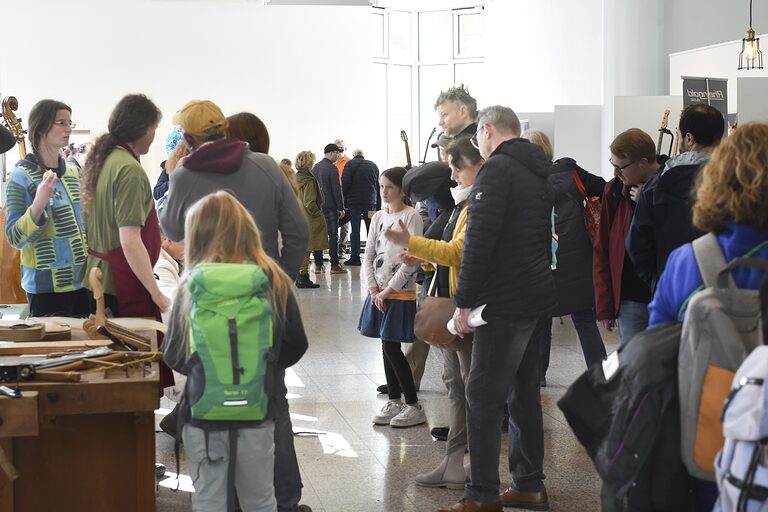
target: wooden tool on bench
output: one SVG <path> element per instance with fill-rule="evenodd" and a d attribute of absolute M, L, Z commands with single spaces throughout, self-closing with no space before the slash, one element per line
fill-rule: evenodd
<path fill-rule="evenodd" d="M 147 352 L 151 350 L 151 339 L 141 335 L 133 331 L 108 320 L 106 316 L 103 287 L 101 281 L 102 274 L 99 268 L 95 267 L 90 270 L 89 279 L 97 306 L 95 315 L 91 315 L 90 318 L 83 323 L 83 328 L 93 339 L 110 339 L 118 345 L 130 350 L 135 350 Z"/>

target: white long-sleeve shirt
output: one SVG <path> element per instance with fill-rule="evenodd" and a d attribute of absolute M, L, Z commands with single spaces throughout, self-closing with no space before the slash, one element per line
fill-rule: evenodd
<path fill-rule="evenodd" d="M 399 255 L 405 248 L 387 240 L 384 236 L 384 230 L 393 226 L 399 230 L 399 220 L 403 221 L 411 235 L 421 236 L 423 231 L 423 222 L 418 212 L 413 207 L 407 207 L 393 214 L 381 209 L 373 217 L 368 234 L 363 266 L 368 287 L 377 287 L 383 290 L 388 286 L 396 291 L 415 291 L 415 275 L 418 270 L 418 266 L 406 266 L 399 260 Z"/>

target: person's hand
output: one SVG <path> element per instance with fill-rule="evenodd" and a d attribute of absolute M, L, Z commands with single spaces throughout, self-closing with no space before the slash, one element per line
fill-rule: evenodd
<path fill-rule="evenodd" d="M 415 266 L 420 265 L 426 261 L 411 255 L 406 251 L 404 249 L 399 255 L 400 260 L 402 261 L 404 265 L 409 266 Z"/>
<path fill-rule="evenodd" d="M 55 172 L 48 170 L 44 175 L 42 180 L 38 186 L 35 196 L 31 206 L 32 211 L 31 212 L 33 219 L 37 222 L 45 209 L 55 190 L 55 185 L 58 178 Z"/>
<path fill-rule="evenodd" d="M 629 193 L 631 199 L 636 203 L 638 202 L 639 197 L 642 190 L 642 184 L 640 184 L 630 188 Z"/>
<path fill-rule="evenodd" d="M 454 324 L 454 328 L 460 338 L 464 337 L 463 335 L 467 333 L 474 332 L 475 330 L 473 327 L 469 326 L 468 321 L 471 310 L 470 308 L 456 308 L 453 316 Z"/>
<path fill-rule="evenodd" d="M 339 213 L 339 219 L 344 218 L 345 214 L 345 211 L 344 210 L 340 210 Z"/>
<path fill-rule="evenodd" d="M 156 304 L 160 311 L 164 313 L 168 311 L 171 305 L 171 300 L 164 294 L 159 290 L 152 294 L 152 301 Z"/>
<path fill-rule="evenodd" d="M 381 291 L 378 287 L 369 287 L 368 291 L 371 297 L 371 298 L 373 302 L 373 298 Z"/>
<path fill-rule="evenodd" d="M 379 292 L 376 296 L 372 298 L 374 304 L 380 312 L 384 313 L 386 310 L 386 303 L 385 301 L 392 292 L 392 290 L 390 287 L 386 287 L 384 290 Z"/>
<path fill-rule="evenodd" d="M 394 226 L 391 226 L 384 231 L 384 236 L 391 242 L 399 246 L 408 248 L 410 238 L 411 236 L 405 224 L 401 219 L 398 222 L 400 230 L 395 229 Z"/>
<path fill-rule="evenodd" d="M 616 320 L 599 320 L 599 324 L 605 329 L 609 331 L 612 331 L 616 324 Z"/>

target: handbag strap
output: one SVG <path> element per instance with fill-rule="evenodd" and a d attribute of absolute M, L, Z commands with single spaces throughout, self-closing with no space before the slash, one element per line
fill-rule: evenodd
<path fill-rule="evenodd" d="M 576 169 L 574 169 L 572 173 L 574 181 L 576 185 L 584 200 L 588 200 L 588 196 L 584 185 Z"/>

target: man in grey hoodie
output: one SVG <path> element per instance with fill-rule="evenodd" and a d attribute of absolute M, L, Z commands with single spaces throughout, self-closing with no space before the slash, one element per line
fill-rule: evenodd
<path fill-rule="evenodd" d="M 184 141 L 191 153 L 170 176 L 168 199 L 159 214 L 160 223 L 167 237 L 176 241 L 184 239 L 184 223 L 187 210 L 202 197 L 220 190 L 229 190 L 253 216 L 260 231 L 262 244 L 267 254 L 280 263 L 283 269 L 292 279 L 296 277 L 308 244 L 309 232 L 305 217 L 287 180 L 275 161 L 267 155 L 250 151 L 242 141 L 226 137 L 227 120 L 216 105 L 209 101 L 192 100 L 174 116 L 174 122 L 182 127 Z M 282 248 L 278 248 L 278 232 L 282 240 Z"/>
<path fill-rule="evenodd" d="M 165 235 L 172 240 L 183 240 L 186 211 L 202 197 L 219 190 L 229 190 L 253 216 L 260 231 L 262 244 L 267 254 L 276 260 L 291 278 L 295 279 L 307 248 L 309 237 L 308 224 L 288 181 L 274 160 L 267 155 L 251 152 L 242 141 L 226 137 L 227 120 L 217 105 L 207 100 L 193 100 L 186 104 L 174 117 L 174 123 L 181 126 L 184 141 L 191 153 L 170 175 L 168 198 L 158 216 Z M 293 440 L 293 434 L 284 380 L 284 368 L 280 368 L 276 380 L 279 386 L 275 391 L 275 457 L 274 478 L 275 494 L 279 512 L 304 512 L 311 509 L 305 505 L 299 505 L 302 486 Z M 278 246 L 278 232 L 282 239 L 282 250 Z"/>

